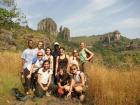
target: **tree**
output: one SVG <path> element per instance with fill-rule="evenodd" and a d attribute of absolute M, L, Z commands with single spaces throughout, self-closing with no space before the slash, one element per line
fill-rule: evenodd
<path fill-rule="evenodd" d="M 24 26 L 27 26 L 28 24 L 26 17 L 22 11 L 21 10 L 17 8 L 15 0 L 1 0 L 0 3 L 0 5 L 2 5 L 1 9 L 0 7 L 1 11 L 0 10 L 1 14 L 0 12 L 1 19 L 0 26 L 4 26 L 3 25 L 7 27 L 5 28 L 9 27 L 7 28 L 12 28 L 14 26 L 18 26 L 20 24 Z"/>

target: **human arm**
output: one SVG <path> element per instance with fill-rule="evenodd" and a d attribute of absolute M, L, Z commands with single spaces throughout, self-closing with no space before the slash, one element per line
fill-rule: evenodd
<path fill-rule="evenodd" d="M 47 87 L 46 85 L 44 89 L 46 90 L 44 91 L 48 90 L 49 86 L 50 86 L 52 79 L 51 81 L 51 77 L 52 75 L 49 76 Z"/>
<path fill-rule="evenodd" d="M 41 75 L 42 74 L 38 73 L 38 80 L 37 81 L 40 86 L 44 91 L 45 89 L 42 83 L 41 82 Z"/>
<path fill-rule="evenodd" d="M 53 57 L 52 55 L 50 60 L 51 64 L 50 67 L 53 71 Z"/>
<path fill-rule="evenodd" d="M 75 80 L 71 79 L 70 86 L 70 88 L 68 92 L 67 97 L 71 96 L 72 88 L 73 90 L 74 81 Z"/>
<path fill-rule="evenodd" d="M 29 69 L 30 72 L 27 76 L 28 79 L 31 78 L 32 72 L 33 72 L 34 64 L 31 64 L 30 67 L 30 71 Z"/>
<path fill-rule="evenodd" d="M 68 55 L 66 55 L 67 61 L 68 59 L 67 69 L 67 73 L 70 73 L 70 67 L 69 69 L 70 65 L 70 59 Z"/>
<path fill-rule="evenodd" d="M 58 65 L 58 63 L 59 55 L 56 59 L 56 66 L 55 71 L 55 75 L 57 75 Z"/>
<path fill-rule="evenodd" d="M 91 50 L 85 49 L 86 53 L 89 55 L 86 60 L 89 61 L 93 58 L 94 55 L 95 54 L 90 51 Z"/>

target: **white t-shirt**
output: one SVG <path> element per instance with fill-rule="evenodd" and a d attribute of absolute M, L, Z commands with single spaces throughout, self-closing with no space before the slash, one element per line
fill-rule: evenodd
<path fill-rule="evenodd" d="M 24 70 L 30 63 L 31 65 L 34 55 L 34 51 L 35 50 L 31 49 L 28 48 L 24 50 L 21 56 L 21 58 L 25 60 L 25 62 L 23 68 Z"/>
<path fill-rule="evenodd" d="M 33 71 L 32 70 L 33 73 L 37 70 L 41 68 L 44 61 L 43 57 L 40 61 L 36 56 L 34 59 L 33 57 L 32 63 L 27 66 L 27 68 L 30 72 L 32 64 L 34 64 Z"/>
<path fill-rule="evenodd" d="M 42 84 L 47 84 L 50 76 L 51 76 L 52 73 L 51 72 L 49 69 L 47 71 L 43 72 L 43 69 L 45 68 L 40 68 L 38 72 L 40 75 L 40 79 L 42 80 L 40 80 Z"/>

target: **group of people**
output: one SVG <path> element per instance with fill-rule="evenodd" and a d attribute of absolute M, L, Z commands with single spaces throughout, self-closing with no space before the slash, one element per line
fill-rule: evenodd
<path fill-rule="evenodd" d="M 37 48 L 33 48 L 34 44 L 32 40 L 28 40 L 28 48 L 26 48 L 23 52 L 21 56 L 23 69 L 22 69 L 21 73 L 23 74 L 25 81 L 24 87 L 25 89 L 25 93 L 28 95 L 32 93 L 33 92 L 35 96 L 39 97 L 43 97 L 44 95 L 49 96 L 51 92 L 55 92 L 58 96 L 63 97 L 70 97 L 74 95 L 76 93 L 79 98 L 83 96 L 83 92 L 85 87 L 85 80 L 86 82 L 85 76 L 84 65 L 92 59 L 94 55 L 91 51 L 87 49 L 85 43 L 83 42 L 80 43 L 80 48 L 79 53 L 77 49 L 73 49 L 72 52 L 71 56 L 67 55 L 65 51 L 65 48 L 60 46 L 58 42 L 56 42 L 55 41 L 53 50 L 49 47 L 48 47 L 44 49 L 43 46 L 44 46 L 42 41 L 38 41 Z"/>

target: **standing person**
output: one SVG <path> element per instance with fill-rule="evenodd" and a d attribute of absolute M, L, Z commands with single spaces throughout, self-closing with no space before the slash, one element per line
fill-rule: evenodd
<path fill-rule="evenodd" d="M 27 66 L 32 63 L 33 55 L 34 57 L 33 50 L 33 41 L 32 40 L 28 40 L 28 48 L 24 50 L 21 56 L 23 69 L 22 68 L 21 75 L 22 73 L 22 78 L 26 79 L 25 80 L 25 83 L 22 84 L 24 84 L 25 92 L 27 92 L 27 94 L 30 88 L 30 79 L 27 78 L 27 76 L 29 73 L 29 71 L 27 71 Z"/>
<path fill-rule="evenodd" d="M 65 96 L 71 96 L 72 88 L 72 79 L 70 75 L 65 71 L 67 70 L 63 70 L 66 68 L 59 68 L 57 76 L 57 82 L 58 88 L 57 89 L 58 95 L 62 97 Z"/>
<path fill-rule="evenodd" d="M 78 51 L 75 49 L 72 50 L 72 55 L 70 57 L 70 67 L 74 64 L 76 64 L 78 68 L 78 70 L 80 70 L 79 65 L 79 59 L 80 61 Z"/>
<path fill-rule="evenodd" d="M 74 82 L 73 81 L 72 88 L 73 86 L 73 91 L 76 92 L 76 93 L 78 96 L 80 100 L 80 101 L 84 101 L 84 95 L 83 94 L 85 86 L 85 74 L 81 71 L 79 71 L 77 65 L 75 64 L 73 64 L 70 69 L 72 74 L 72 78 Z"/>
<path fill-rule="evenodd" d="M 85 44 L 86 43 L 82 42 L 80 44 L 80 50 L 79 54 L 81 65 L 81 70 L 84 71 L 84 67 L 85 63 L 89 62 L 93 57 L 94 55 L 91 51 L 87 49 Z"/>
<path fill-rule="evenodd" d="M 26 94 L 30 94 L 32 88 L 33 92 L 36 86 L 36 78 L 38 70 L 41 68 L 44 61 L 43 57 L 43 53 L 42 52 L 38 52 L 37 55 L 37 57 L 33 58 L 32 63 L 28 65 L 26 69 L 26 73 L 25 77 L 26 79 L 24 80 L 28 81 L 28 85 L 27 83 L 28 87 L 28 92 L 27 90 Z"/>
<path fill-rule="evenodd" d="M 65 54 L 65 48 L 64 47 L 60 47 L 59 51 L 60 53 L 61 54 L 57 57 L 56 62 L 56 69 L 55 74 L 56 72 L 55 76 L 60 68 L 64 68 L 64 71 L 65 69 L 68 74 L 69 72 L 69 56 Z"/>
<path fill-rule="evenodd" d="M 50 62 L 47 60 L 45 60 L 43 64 L 43 67 L 39 69 L 38 74 L 37 85 L 36 89 L 35 94 L 37 97 L 43 97 L 43 95 L 50 96 L 48 92 L 48 90 L 50 86 L 51 82 L 51 78 L 52 72 L 50 69 Z"/>
<path fill-rule="evenodd" d="M 42 52 L 44 57 L 45 53 L 45 52 L 43 48 L 44 44 L 43 41 L 38 41 L 37 48 L 34 49 L 34 58 L 37 57 L 37 53 L 40 52 Z"/>
<path fill-rule="evenodd" d="M 28 48 L 24 50 L 21 56 L 23 69 L 22 70 L 21 72 L 23 72 L 23 71 L 27 66 L 27 65 L 31 64 L 33 57 L 33 41 L 32 40 L 28 40 Z"/>
<path fill-rule="evenodd" d="M 56 64 L 56 60 L 59 55 L 60 55 L 59 51 L 59 47 L 60 47 L 58 42 L 55 42 L 54 45 L 54 50 L 52 54 L 53 56 L 53 73 L 55 77 Z"/>
<path fill-rule="evenodd" d="M 50 68 L 53 74 L 53 56 L 51 54 L 52 51 L 51 48 L 47 47 L 45 51 L 45 54 L 44 59 L 49 61 L 50 63 Z"/>

